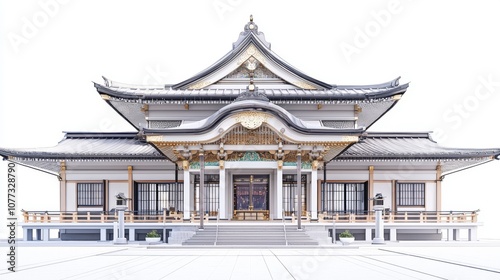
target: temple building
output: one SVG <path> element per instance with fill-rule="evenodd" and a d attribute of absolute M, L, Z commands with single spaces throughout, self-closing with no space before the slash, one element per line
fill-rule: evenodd
<path fill-rule="evenodd" d="M 374 221 L 372 197 L 382 194 L 387 234 L 389 240 L 441 239 L 441 230 L 448 230 L 456 236 L 461 228 L 469 230 L 469 239 L 474 240 L 477 223 L 474 211 L 455 213 L 441 208 L 441 184 L 444 175 L 497 159 L 500 155 L 500 149 L 467 149 L 442 147 L 432 139 L 429 133 L 372 132 L 368 129 L 403 98 L 409 85 L 400 83 L 398 78 L 381 84 L 363 85 L 339 85 L 320 81 L 301 72 L 274 53 L 256 24 L 251 17 L 229 52 L 209 67 L 190 78 L 177 84 L 155 85 L 131 85 L 107 79 L 94 85 L 101 98 L 135 128 L 133 132 L 100 133 L 70 132 L 55 147 L 23 149 L 0 148 L 0 155 L 9 161 L 56 175 L 60 180 L 60 212 L 49 213 L 27 208 L 23 226 L 28 239 L 48 239 L 46 229 L 60 229 L 59 239 L 94 240 L 110 240 L 117 202 L 116 196 L 121 194 L 127 198 L 126 227 L 129 240 L 141 240 L 145 230 L 164 227 L 173 232 L 178 225 L 195 230 L 201 220 L 210 225 L 216 222 L 242 223 L 248 220 L 257 221 L 264 226 L 281 222 L 322 228 L 325 234 L 334 220 L 338 228 L 350 229 L 362 238 L 371 239 Z"/>

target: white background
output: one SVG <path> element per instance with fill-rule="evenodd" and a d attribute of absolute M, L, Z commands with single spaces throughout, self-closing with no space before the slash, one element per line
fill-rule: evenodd
<path fill-rule="evenodd" d="M 143 84 L 177 83 L 204 69 L 228 52 L 252 13 L 260 31 L 264 32 L 274 51 L 284 59 L 311 76 L 323 81 L 336 84 L 369 84 L 385 82 L 402 75 L 401 83 L 411 82 L 409 89 L 400 102 L 372 127 L 370 131 L 436 131 L 435 139 L 444 146 L 484 148 L 500 147 L 499 127 L 500 73 L 499 7 L 496 1 L 261 1 L 227 0 L 171 1 L 97 1 L 13 0 L 0 2 L 0 147 L 35 147 L 52 146 L 62 139 L 64 131 L 132 131 L 131 127 L 99 97 L 90 81 L 102 82 L 101 75 L 120 82 Z M 494 162 L 448 176 L 443 183 L 443 210 L 481 210 L 480 219 L 485 225 L 479 232 L 481 238 L 500 238 L 497 214 L 500 193 L 499 188 L 500 162 Z M 35 210 L 58 210 L 58 180 L 53 176 L 19 167 L 18 209 Z M 6 207 L 6 162 L 0 162 L 0 220 L 5 221 Z M 6 226 L 0 226 L 0 240 L 7 236 Z M 345 50 L 348 46 L 356 52 L 349 55 Z M 490 86 L 485 88 L 483 80 L 490 80 Z"/>

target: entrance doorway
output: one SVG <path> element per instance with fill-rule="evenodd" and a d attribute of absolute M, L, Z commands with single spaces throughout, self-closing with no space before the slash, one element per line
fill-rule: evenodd
<path fill-rule="evenodd" d="M 234 197 L 233 198 L 234 219 L 243 220 L 267 220 L 269 217 L 269 175 L 234 175 L 233 182 L 234 189 L 233 190 Z"/>

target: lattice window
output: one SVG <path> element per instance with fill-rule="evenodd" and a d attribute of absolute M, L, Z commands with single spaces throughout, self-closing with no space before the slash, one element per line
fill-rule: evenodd
<path fill-rule="evenodd" d="M 328 183 L 322 184 L 321 197 L 321 207 L 322 211 L 331 212 L 338 212 L 347 213 L 362 214 L 367 211 L 367 183 Z"/>
<path fill-rule="evenodd" d="M 162 213 L 164 208 L 168 209 L 167 211 L 173 210 L 174 211 L 183 211 L 184 204 L 183 187 L 182 183 L 170 182 L 172 183 L 135 183 L 135 209 L 137 210 L 137 214 L 148 215 L 154 215 Z"/>
<path fill-rule="evenodd" d="M 297 216 L 296 208 L 297 206 L 297 175 L 289 174 L 284 174 L 283 177 L 282 190 L 283 188 L 283 209 L 285 212 L 285 216 L 290 216 L 293 212 Z M 307 190 L 306 185 L 307 175 L 301 175 L 302 199 L 301 198 L 302 206 L 302 210 L 307 212 Z"/>
<path fill-rule="evenodd" d="M 103 183 L 77 183 L 77 203 L 78 207 L 93 206 L 104 206 L 104 187 Z"/>
<path fill-rule="evenodd" d="M 397 189 L 396 194 L 397 206 L 425 206 L 425 183 L 397 183 Z"/>
<path fill-rule="evenodd" d="M 156 129 L 161 129 L 177 127 L 181 125 L 182 121 L 180 120 L 152 120 L 154 121 L 149 121 L 149 128 Z"/>
<path fill-rule="evenodd" d="M 350 121 L 332 120 L 321 120 L 322 125 L 326 127 L 342 129 L 346 129 L 355 128 L 355 121 Z"/>
<path fill-rule="evenodd" d="M 219 174 L 205 174 L 204 187 L 204 212 L 210 216 L 217 216 L 219 207 Z M 200 209 L 200 192 L 199 194 L 200 186 L 200 174 L 196 174 L 194 182 L 195 192 L 195 201 L 194 210 L 198 212 Z"/>

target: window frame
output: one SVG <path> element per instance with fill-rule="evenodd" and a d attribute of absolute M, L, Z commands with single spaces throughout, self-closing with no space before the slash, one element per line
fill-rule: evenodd
<path fill-rule="evenodd" d="M 426 199 L 426 182 L 396 182 L 396 207 L 425 207 Z M 403 191 L 402 188 L 406 188 Z"/>
<path fill-rule="evenodd" d="M 79 182 L 76 184 L 77 204 L 77 208 L 82 207 L 104 207 L 105 199 L 105 187 L 104 182 Z M 95 190 L 96 186 L 101 189 Z M 96 197 L 93 197 L 97 194 L 100 194 Z M 82 195 L 88 197 L 81 197 Z"/>

